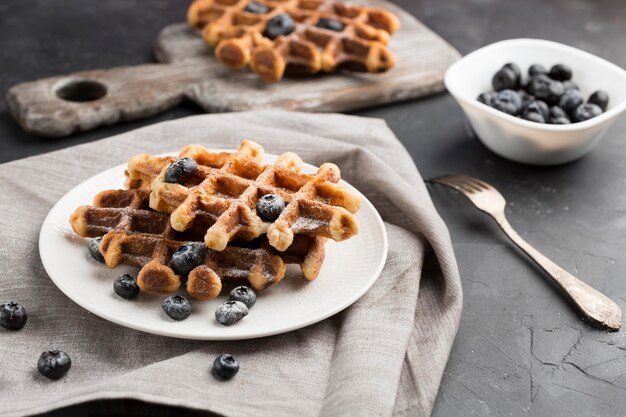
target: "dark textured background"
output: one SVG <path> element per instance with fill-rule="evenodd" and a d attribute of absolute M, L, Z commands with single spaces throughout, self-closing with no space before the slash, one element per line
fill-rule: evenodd
<path fill-rule="evenodd" d="M 433 199 L 450 228 L 462 276 L 465 299 L 462 322 L 435 407 L 433 416 L 626 416 L 626 338 L 623 332 L 609 333 L 589 328 L 521 252 L 512 246 L 489 219 L 471 208 L 463 198 L 438 188 L 433 190 Z M 613 298 L 624 309 L 626 305 L 625 251 L 626 247 L 626 115 L 616 122 L 596 149 L 580 161 L 556 168 L 531 168 L 508 162 L 491 153 L 469 134 L 460 109 L 448 94 L 356 113 L 385 119 L 408 149 L 424 177 L 453 172 L 475 175 L 496 185 L 508 199 L 510 220 L 523 236 L 558 263 Z M 186 0 L 111 0 L 104 2 L 77 0 L 1 0 L 0 5 L 0 94 L 15 83 L 79 70 L 152 62 L 151 46 L 162 26 L 185 19 Z M 620 0 L 487 1 L 396 0 L 400 4 L 454 45 L 463 54 L 497 40 L 519 37 L 545 38 L 573 45 L 626 67 L 626 4 Z M 109 136 L 155 122 L 198 113 L 198 108 L 188 103 L 151 119 L 110 127 L 59 140 L 41 139 L 23 133 L 0 103 L 0 163 Z M 156 411 L 136 403 L 124 403 L 124 412 L 150 415 Z M 81 415 L 92 415 L 104 405 L 96 402 Z"/>

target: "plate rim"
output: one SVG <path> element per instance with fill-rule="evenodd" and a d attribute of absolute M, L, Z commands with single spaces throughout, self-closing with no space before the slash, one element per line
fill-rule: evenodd
<path fill-rule="evenodd" d="M 268 331 L 252 333 L 246 336 L 236 335 L 231 336 L 199 335 L 172 333 L 166 330 L 154 329 L 149 326 L 144 326 L 137 322 L 120 320 L 116 317 L 89 307 L 89 302 L 78 297 L 73 297 L 62 280 L 55 279 L 50 272 L 52 266 L 47 263 L 41 248 L 45 246 L 44 239 L 44 230 L 51 222 L 51 216 L 63 200 L 79 186 L 108 171 L 113 171 L 117 169 L 123 169 L 128 163 L 122 163 L 103 170 L 83 180 L 64 193 L 49 210 L 41 225 L 39 232 L 38 245 L 39 256 L 47 276 L 63 294 L 82 308 L 100 318 L 120 326 L 160 336 L 189 340 L 222 341 L 249 340 L 286 333 L 313 325 L 335 315 L 351 306 L 363 296 L 374 284 L 380 276 L 388 258 L 388 235 L 384 221 L 375 207 L 363 193 L 342 178 L 339 183 L 357 192 L 362 198 L 362 203 L 369 207 L 383 238 L 381 256 L 380 260 L 370 280 L 346 302 L 319 316 L 285 327 Z M 236 149 L 222 148 L 207 148 L 212 152 L 232 152 Z M 179 152 L 164 152 L 155 156 L 166 156 L 177 155 Z M 263 156 L 278 158 L 276 154 L 266 152 Z M 305 166 L 307 165 L 319 168 L 315 165 L 304 162 Z"/>

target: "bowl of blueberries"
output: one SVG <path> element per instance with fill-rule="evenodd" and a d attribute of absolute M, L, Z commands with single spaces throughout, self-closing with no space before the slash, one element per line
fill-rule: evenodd
<path fill-rule="evenodd" d="M 556 165 L 576 160 L 590 151 L 620 114 L 626 109 L 626 71 L 603 59 L 578 49 L 551 41 L 531 39 L 514 39 L 494 43 L 471 53 L 451 66 L 445 74 L 445 86 L 463 109 L 475 133 L 488 148 L 501 156 L 517 162 L 536 165 Z"/>

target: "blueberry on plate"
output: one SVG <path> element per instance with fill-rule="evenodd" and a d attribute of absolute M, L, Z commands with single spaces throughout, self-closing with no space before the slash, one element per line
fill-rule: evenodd
<path fill-rule="evenodd" d="M 99 249 L 99 246 L 102 239 L 102 237 L 97 237 L 89 240 L 88 248 L 90 253 L 93 258 L 99 262 L 103 263 L 105 262 L 104 258 Z"/>
<path fill-rule="evenodd" d="M 559 106 L 551 106 L 549 110 L 549 114 L 550 118 L 559 118 L 563 117 L 567 118 L 567 113 Z"/>
<path fill-rule="evenodd" d="M 162 304 L 162 308 L 167 315 L 167 316 L 176 321 L 180 321 L 184 320 L 190 316 L 192 309 L 191 303 L 184 297 L 177 295 L 173 295 L 175 296 L 170 296 L 165 299 Z"/>
<path fill-rule="evenodd" d="M 229 301 L 239 301 L 246 305 L 249 309 L 253 307 L 256 301 L 256 295 L 254 291 L 250 288 L 246 286 L 240 286 L 235 288 L 230 292 L 229 297 Z"/>
<path fill-rule="evenodd" d="M 202 264 L 203 264 L 207 256 L 207 250 L 205 245 L 200 242 L 191 242 L 180 246 L 172 255 L 170 263 L 170 266 L 175 273 L 185 278 L 193 269 Z"/>
<path fill-rule="evenodd" d="M 571 121 L 566 117 L 552 117 L 549 119 L 549 123 L 552 124 L 560 125 L 567 124 L 571 124 Z"/>
<path fill-rule="evenodd" d="M 584 101 L 582 93 L 579 90 L 573 89 L 566 91 L 561 97 L 559 101 L 559 105 L 566 113 L 570 113 Z"/>
<path fill-rule="evenodd" d="M 511 115 L 518 115 L 522 108 L 522 100 L 520 96 L 515 90 L 508 90 L 503 90 L 498 93 L 492 103 L 492 107 L 496 109 Z"/>
<path fill-rule="evenodd" d="M 38 371 L 45 377 L 56 380 L 62 378 L 69 370 L 71 366 L 71 359 L 65 352 L 57 350 L 50 350 L 42 353 L 38 361 L 37 366 Z"/>
<path fill-rule="evenodd" d="M 113 284 L 114 292 L 119 296 L 125 299 L 132 299 L 136 297 L 139 293 L 140 289 L 137 283 L 137 279 L 129 274 L 123 274 L 116 279 Z"/>
<path fill-rule="evenodd" d="M 285 208 L 285 203 L 283 199 L 279 195 L 271 194 L 266 194 L 259 198 L 256 205 L 256 211 L 261 219 L 268 222 L 272 222 L 276 220 L 280 215 Z"/>
<path fill-rule="evenodd" d="M 495 73 L 492 79 L 492 86 L 495 91 L 512 90 L 517 88 L 517 78 L 515 74 L 511 69 L 503 67 Z"/>
<path fill-rule="evenodd" d="M 606 111 L 608 104 L 609 100 L 609 96 L 606 92 L 602 90 L 598 90 L 593 93 L 588 99 L 588 103 L 594 104 L 598 106 L 603 110 L 601 111 Z"/>
<path fill-rule="evenodd" d="M 496 93 L 492 92 L 485 92 L 487 93 L 482 93 L 477 97 L 477 101 L 478 101 L 489 106 L 491 106 L 494 99 L 495 99 Z"/>
<path fill-rule="evenodd" d="M 264 32 L 263 33 L 264 36 L 270 39 L 274 39 L 280 36 L 285 36 L 291 34 L 295 29 L 295 24 L 292 18 L 288 15 L 283 13 L 284 14 L 279 14 L 271 18 L 268 22 Z"/>
<path fill-rule="evenodd" d="M 521 84 L 521 71 L 519 67 L 519 66 L 514 63 L 509 62 L 509 63 L 504 64 L 502 68 L 505 68 L 510 70 L 515 74 L 516 82 L 516 88 L 519 88 Z"/>
<path fill-rule="evenodd" d="M 585 121 L 602 114 L 602 109 L 598 105 L 590 103 L 585 103 L 580 105 L 572 112 L 572 119 L 577 122 Z"/>
<path fill-rule="evenodd" d="M 318 21 L 316 26 L 322 28 L 327 29 L 333 31 L 340 32 L 342 31 L 344 27 L 343 23 L 338 20 L 334 19 L 326 18 L 320 18 Z"/>
<path fill-rule="evenodd" d="M 215 317 L 217 322 L 225 326 L 229 326 L 237 322 L 242 319 L 248 314 L 249 310 L 247 306 L 243 303 L 239 301 L 228 301 L 218 306 L 215 312 Z"/>
<path fill-rule="evenodd" d="M 221 379 L 226 380 L 230 379 L 237 374 L 239 370 L 239 366 L 238 362 L 232 355 L 224 353 L 220 355 L 214 360 L 212 370 L 213 375 Z"/>
<path fill-rule="evenodd" d="M 549 116 L 549 109 L 546 103 L 541 100 L 534 100 L 527 103 L 523 110 L 523 113 L 537 113 L 541 115 L 546 120 Z"/>
<path fill-rule="evenodd" d="M 540 74 L 547 75 L 548 71 L 547 70 L 543 65 L 538 64 L 534 64 L 529 67 L 528 71 L 529 77 L 533 77 Z"/>
<path fill-rule="evenodd" d="M 572 72 L 571 68 L 563 64 L 555 64 L 550 70 L 549 75 L 552 79 L 560 81 L 566 81 L 572 79 Z"/>
<path fill-rule="evenodd" d="M 265 14 L 269 12 L 271 10 L 266 5 L 256 2 L 252 2 L 248 3 L 243 10 L 246 12 L 256 14 Z"/>
<path fill-rule="evenodd" d="M 174 162 L 166 169 L 165 174 L 165 181 L 169 183 L 177 183 L 182 184 L 186 182 L 197 172 L 198 166 L 195 160 L 189 157 L 184 157 Z"/>
<path fill-rule="evenodd" d="M 26 311 L 22 305 L 16 302 L 8 302 L 0 305 L 0 326 L 7 329 L 12 330 L 18 330 L 23 328 L 27 321 L 27 315 Z"/>

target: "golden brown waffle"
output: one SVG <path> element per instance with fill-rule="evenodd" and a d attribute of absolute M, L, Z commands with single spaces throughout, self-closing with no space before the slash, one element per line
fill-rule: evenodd
<path fill-rule="evenodd" d="M 395 65 L 395 56 L 386 46 L 390 36 L 399 29 L 399 21 L 395 15 L 384 9 L 353 5 L 333 0 L 195 0 L 188 9 L 188 22 L 192 27 L 203 28 L 202 37 L 215 51 L 217 59 L 225 65 L 235 69 L 248 66 L 264 80 L 270 82 L 279 81 L 286 74 L 292 75 L 315 74 L 321 71 L 330 72 L 345 69 L 352 71 L 377 73 L 386 71 Z M 280 14 L 287 14 L 294 21 L 294 30 L 285 36 L 280 36 L 270 39 L 266 31 L 269 20 Z M 318 26 L 321 19 L 330 19 L 340 23 L 341 31 L 336 31 Z M 251 13 L 245 9 L 252 2 L 260 3 L 270 10 L 266 13 Z"/>
<path fill-rule="evenodd" d="M 244 141 L 238 152 L 227 154 L 215 154 L 198 145 L 190 145 L 181 151 L 181 156 L 189 156 L 198 162 L 197 173 L 183 184 L 165 182 L 165 172 L 170 162 L 166 162 L 161 172 L 151 183 L 150 207 L 158 211 L 171 213 L 170 222 L 175 230 L 182 232 L 198 224 L 209 225 L 204 241 L 209 248 L 221 251 L 233 240 L 251 240 L 266 234 L 270 245 L 280 251 L 285 251 L 292 243 L 295 235 L 307 235 L 339 241 L 347 239 L 358 233 L 358 223 L 353 214 L 360 208 L 360 197 L 336 184 L 341 177 L 337 165 L 327 163 L 322 165 L 316 174 L 301 174 L 303 162 L 295 153 L 286 153 L 280 156 L 273 165 L 263 165 L 259 162 L 263 154 L 262 147 L 249 141 Z M 287 207 L 273 223 L 265 222 L 256 214 L 256 204 L 259 198 L 267 194 L 281 195 Z M 150 164 L 154 157 L 141 155 L 132 159 L 129 165 L 130 179 L 145 177 L 156 171 Z M 323 240 L 315 244 L 323 247 Z M 162 160 L 155 160 L 160 167 Z"/>
<path fill-rule="evenodd" d="M 144 189 L 110 190 L 99 193 L 94 199 L 94 205 L 79 207 L 71 217 L 70 222 L 75 232 L 84 237 L 103 236 L 100 246 L 106 265 L 112 268 L 122 263 L 141 268 L 138 277 L 139 287 L 149 292 L 169 294 L 178 291 L 182 279 L 168 266 L 172 253 L 185 242 L 201 240 L 205 227 L 183 233 L 177 232 L 171 228 L 167 214 L 148 209 L 148 193 Z M 222 287 L 222 280 L 240 279 L 249 281 L 251 286 L 257 290 L 262 290 L 280 281 L 285 274 L 285 263 L 299 264 L 305 277 L 310 280 L 318 276 L 324 257 L 324 243 L 315 237 L 299 236 L 288 251 L 279 253 L 262 240 L 250 243 L 245 246 L 231 246 L 220 252 L 209 250 L 204 264 L 190 272 L 186 285 L 187 292 L 196 299 L 208 299 L 218 296 Z"/>

